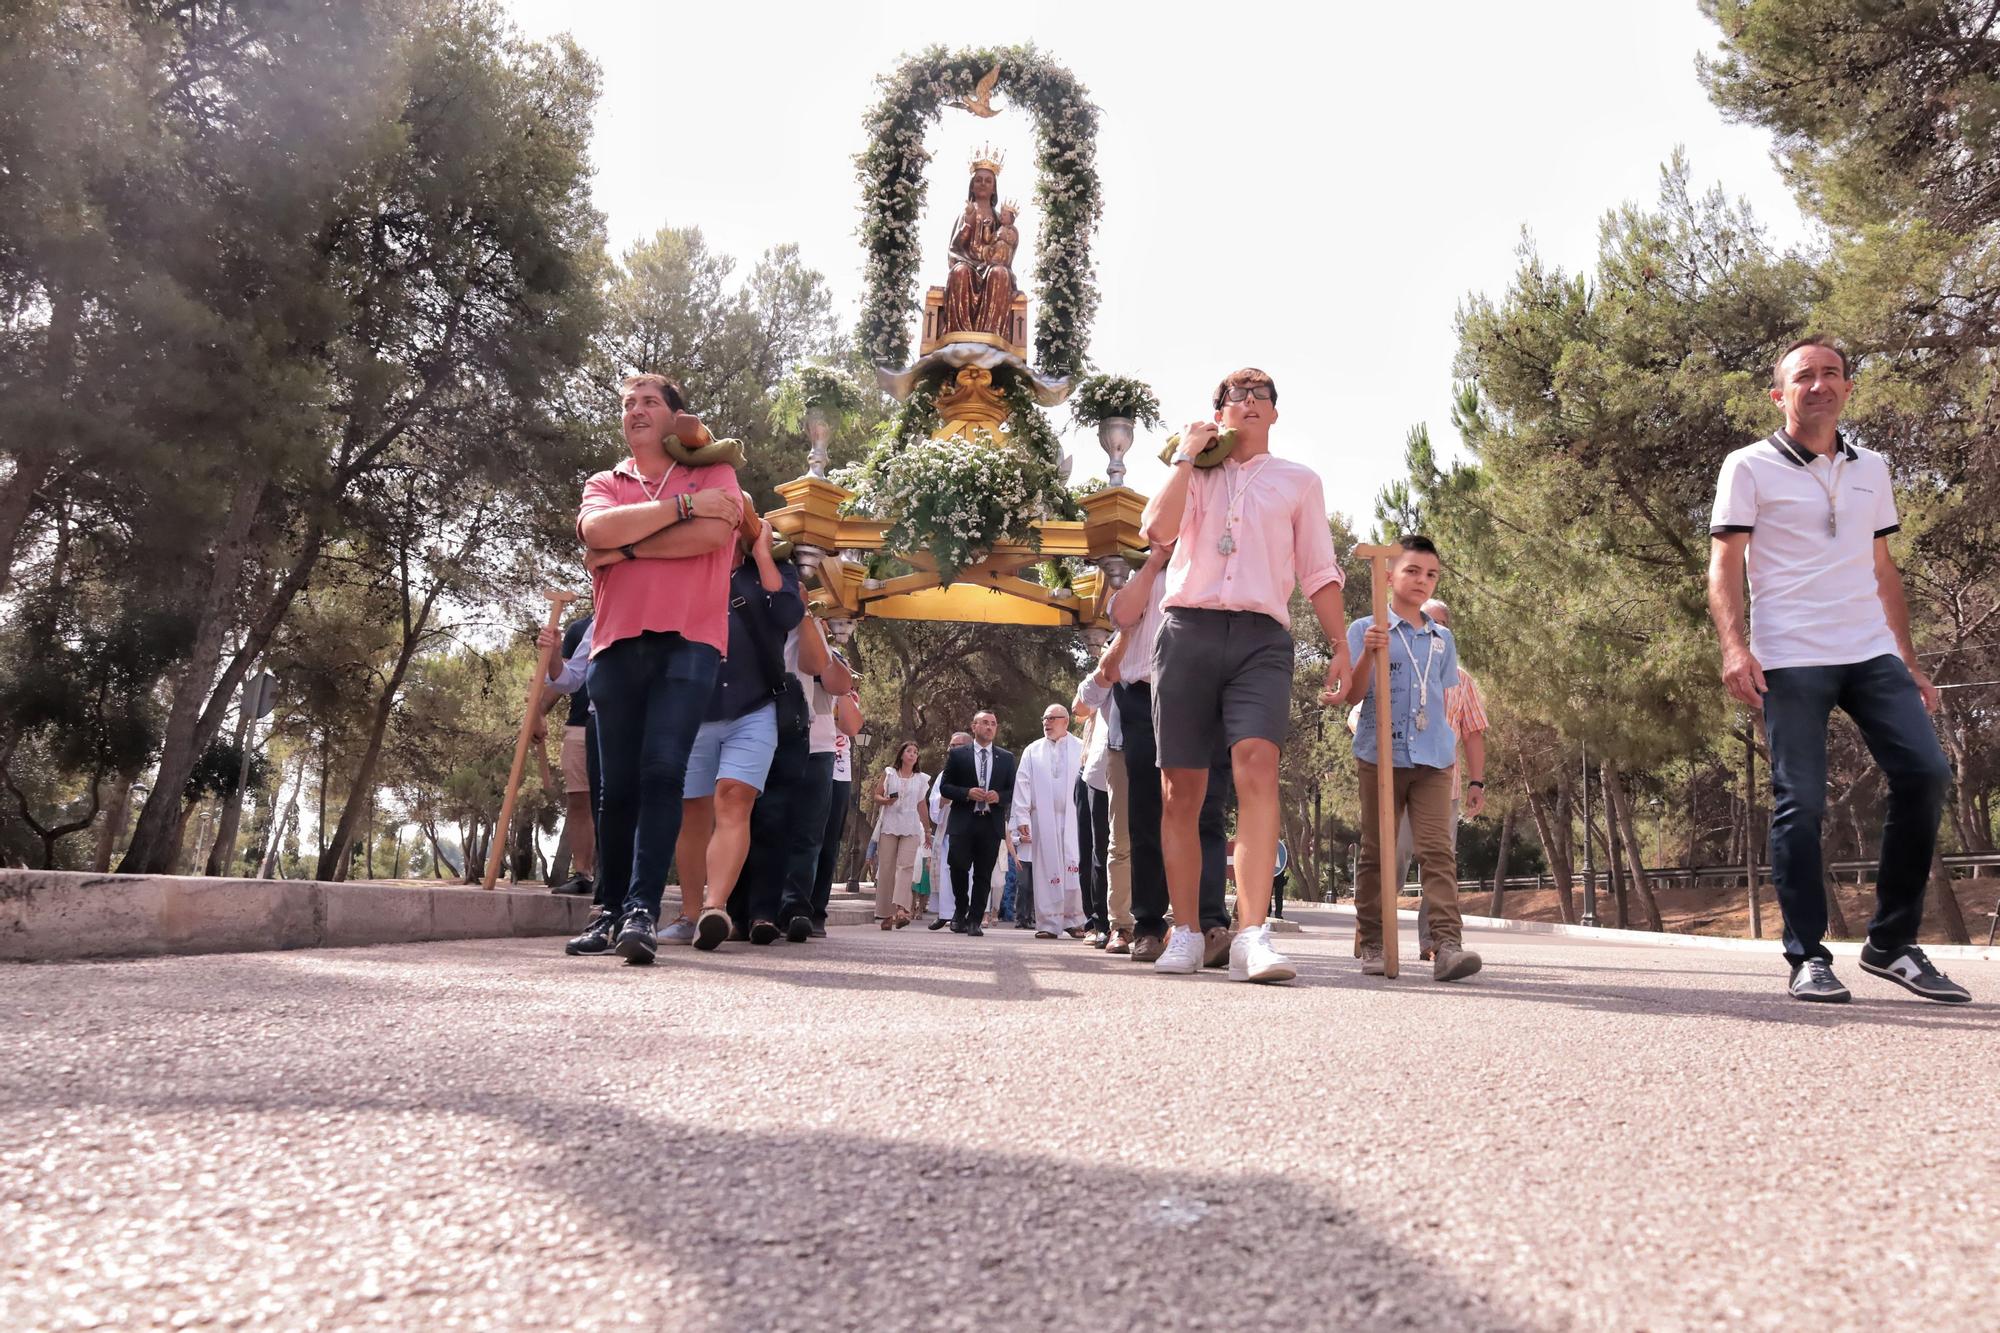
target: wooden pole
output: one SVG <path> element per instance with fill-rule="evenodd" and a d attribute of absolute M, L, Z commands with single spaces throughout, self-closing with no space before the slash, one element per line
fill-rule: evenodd
<path fill-rule="evenodd" d="M 1373 689 L 1375 697 L 1378 870 L 1382 908 L 1382 940 L 1385 977 L 1393 979 L 1399 975 L 1399 931 L 1397 913 L 1397 886 L 1387 871 L 1395 863 L 1396 831 L 1393 790 L 1394 781 L 1388 653 L 1376 654 Z M 1375 625 L 1388 626 L 1388 576 L 1390 559 L 1401 552 L 1401 547 L 1366 544 L 1356 546 L 1355 555 L 1370 560 L 1372 611 Z"/>
<path fill-rule="evenodd" d="M 535 713 L 541 698 L 555 650 L 553 643 L 538 654 L 537 663 L 530 680 L 515 751 L 501 811 L 495 828 L 482 887 L 487 890 L 495 889 L 502 857 L 506 854 L 509 830 L 530 744 Z M 575 598 L 575 594 L 559 590 L 544 590 L 543 595 L 549 604 L 546 626 L 551 631 L 558 629 L 564 608 Z"/>

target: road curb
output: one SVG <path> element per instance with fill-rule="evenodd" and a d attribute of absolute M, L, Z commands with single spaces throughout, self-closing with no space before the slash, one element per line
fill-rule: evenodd
<path fill-rule="evenodd" d="M 542 887 L 481 889 L 462 885 L 359 883 L 166 876 L 124 876 L 79 872 L 0 870 L 0 962 L 35 962 L 361 946 L 461 939 L 566 936 L 581 930 L 593 908 L 588 898 L 552 894 Z M 872 912 L 868 904 L 835 903 L 829 907 L 829 925 L 865 924 Z M 664 905 L 676 911 L 678 894 L 670 887 Z"/>
<path fill-rule="evenodd" d="M 1462 920 L 1466 927 L 1492 931 L 1592 939 L 1615 944 L 1771 954 L 1782 954 L 1782 944 L 1776 939 L 1755 940 L 1684 933 L 1625 930 L 1466 915 Z M 1926 942 L 1922 947 L 1933 960 L 2000 961 L 2000 946 L 1936 944 Z M 1827 941 L 1827 949 L 1836 956 L 1857 956 L 1862 946 L 1859 942 Z M 1350 906 L 1328 906 L 1320 903 L 1309 910 L 1341 917 L 1351 922 L 1355 910 Z M 1413 910 L 1398 910 L 1398 919 L 1414 923 L 1417 913 Z"/>

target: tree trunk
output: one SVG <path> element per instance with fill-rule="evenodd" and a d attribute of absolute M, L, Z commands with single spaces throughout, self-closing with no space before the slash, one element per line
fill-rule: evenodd
<path fill-rule="evenodd" d="M 1544 856 L 1549 865 L 1552 879 L 1557 892 L 1562 920 L 1566 924 L 1575 924 L 1572 861 L 1567 842 L 1556 837 L 1553 829 L 1559 826 L 1566 833 L 1569 827 L 1560 817 L 1560 796 L 1556 817 L 1552 817 L 1546 797 L 1531 788 L 1528 794 L 1531 815 Z"/>
<path fill-rule="evenodd" d="M 1948 942 L 1955 944 L 1971 944 L 1970 935 L 1954 890 L 1949 871 L 1944 867 L 1940 852 L 1934 848 L 1931 866 L 1932 899 L 1936 903 L 1939 920 Z"/>
<path fill-rule="evenodd" d="M 1607 764 L 1604 768 L 1605 786 L 1612 809 L 1612 814 L 1620 828 L 1630 874 L 1630 882 L 1639 899 L 1648 929 L 1659 933 L 1663 928 L 1661 914 L 1648 876 L 1643 865 L 1643 851 L 1617 769 Z"/>
<path fill-rule="evenodd" d="M 250 468 L 239 482 L 222 530 L 217 539 L 197 621 L 197 628 L 189 659 L 173 691 L 158 774 L 142 810 L 129 848 L 119 868 L 120 873 L 159 873 L 172 863 L 167 851 L 182 791 L 199 757 L 219 728 L 221 713 L 216 712 L 216 727 L 201 735 L 202 703 L 210 697 L 247 551 L 250 532 L 268 482 L 261 469 Z"/>
<path fill-rule="evenodd" d="M 136 772 L 120 772 L 115 781 L 110 805 L 104 813 L 99 830 L 92 868 L 96 873 L 108 873 L 116 846 L 116 841 L 123 828 L 129 809 L 130 789 L 137 776 Z"/>
<path fill-rule="evenodd" d="M 530 881 L 535 875 L 536 822 L 530 810 L 517 810 L 514 828 L 502 834 L 511 834 L 509 874 L 511 882 L 518 884 Z"/>
<path fill-rule="evenodd" d="M 221 877 L 231 873 L 235 863 L 235 847 L 240 821 L 243 793 L 240 785 L 224 802 L 221 823 L 211 848 L 204 871 L 207 877 Z M 245 752 L 251 728 L 254 724 L 252 701 L 245 699 L 240 705 L 235 741 L 239 756 Z M 247 772 L 246 767 L 239 767 L 239 772 Z"/>
<path fill-rule="evenodd" d="M 351 844 L 366 809 L 376 770 L 384 745 L 387 727 L 400 689 L 421 638 L 418 634 L 406 640 L 392 673 L 376 703 L 367 745 L 346 798 L 340 820 L 331 842 L 321 856 L 315 877 L 325 880 Z"/>
<path fill-rule="evenodd" d="M 302 753 L 298 763 L 298 774 L 293 784 L 289 803 L 284 800 L 285 779 L 281 773 L 274 800 L 269 841 L 256 876 L 261 879 L 272 878 L 281 855 L 284 836 L 296 811 L 300 793 L 304 783 L 307 760 Z"/>
<path fill-rule="evenodd" d="M 1509 846 L 1516 816 L 1515 808 L 1510 807 L 1503 814 L 1499 835 L 1499 841 L 1494 878 L 1494 887 L 1489 910 L 1490 914 L 1496 918 L 1504 917 L 1505 887 L 1509 857 Z"/>
<path fill-rule="evenodd" d="M 1615 927 L 1622 930 L 1630 928 L 1628 882 L 1621 863 L 1622 831 L 1610 806 L 1609 795 L 1609 766 L 1600 764 L 1600 790 L 1604 808 L 1597 812 L 1604 819 L 1608 871 L 1615 907 Z"/>

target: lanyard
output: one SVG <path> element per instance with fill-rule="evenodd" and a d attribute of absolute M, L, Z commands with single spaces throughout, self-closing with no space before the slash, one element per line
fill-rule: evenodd
<path fill-rule="evenodd" d="M 1796 450 L 1806 455 L 1805 470 L 1826 495 L 1828 507 L 1827 520 L 1827 533 L 1830 538 L 1838 535 L 1837 514 L 1837 501 L 1846 455 L 1838 435 L 1829 460 L 1829 477 L 1822 477 L 1814 466 L 1818 456 L 1794 441 L 1781 430 L 1775 438 L 1779 439 L 1781 449 Z"/>
<path fill-rule="evenodd" d="M 648 502 L 656 502 L 663 493 L 678 463 L 670 462 L 669 468 L 663 473 L 657 488 L 649 489 L 642 474 L 637 476 L 642 492 Z"/>
<path fill-rule="evenodd" d="M 1237 547 L 1233 537 L 1233 527 L 1241 502 L 1248 494 L 1256 478 L 1247 476 L 1248 464 L 1238 465 L 1235 471 L 1245 476 L 1240 489 L 1232 480 L 1232 472 L 1225 463 L 1222 479 L 1229 499 L 1225 514 L 1225 532 L 1218 542 L 1218 551 L 1226 557 L 1233 555 Z"/>
<path fill-rule="evenodd" d="M 1830 461 L 1830 480 L 1820 476 L 1811 464 L 1805 469 L 1826 494 L 1828 507 L 1827 520 L 1828 537 L 1838 536 L 1837 515 L 1837 500 L 1844 460 L 1837 451 Z"/>
<path fill-rule="evenodd" d="M 1417 685 L 1418 703 L 1415 712 L 1416 729 L 1420 731 L 1427 729 L 1428 675 L 1437 650 L 1439 639 L 1434 632 L 1430 636 L 1426 657 Z M 1394 627 L 1394 631 L 1402 642 L 1412 667 L 1416 665 L 1414 652 L 1405 623 L 1399 621 Z"/>

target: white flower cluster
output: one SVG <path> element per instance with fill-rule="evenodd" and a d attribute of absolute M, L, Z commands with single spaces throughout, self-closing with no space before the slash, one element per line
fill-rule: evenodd
<path fill-rule="evenodd" d="M 856 505 L 889 522 L 884 543 L 892 550 L 929 550 L 947 577 L 978 560 L 1002 540 L 1039 541 L 1033 525 L 1046 507 L 1046 489 L 1056 478 L 1044 462 L 981 429 L 968 436 L 924 440 L 900 449 L 871 473 L 844 472 L 841 485 L 860 483 Z"/>

